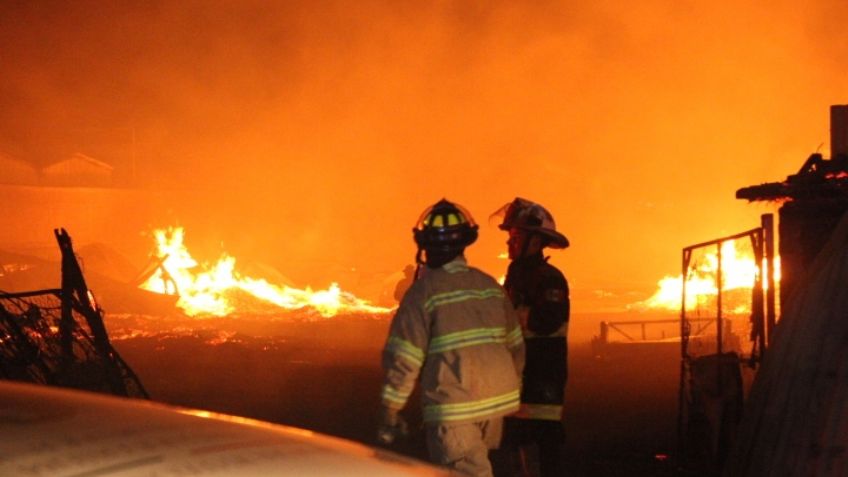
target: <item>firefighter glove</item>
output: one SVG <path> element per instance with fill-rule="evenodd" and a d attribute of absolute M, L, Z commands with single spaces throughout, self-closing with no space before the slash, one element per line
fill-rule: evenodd
<path fill-rule="evenodd" d="M 380 412 L 377 433 L 377 439 L 379 443 L 386 445 L 390 445 L 396 441 L 398 437 L 402 438 L 408 436 L 408 426 L 405 420 L 399 414 L 399 410 L 382 407 Z"/>

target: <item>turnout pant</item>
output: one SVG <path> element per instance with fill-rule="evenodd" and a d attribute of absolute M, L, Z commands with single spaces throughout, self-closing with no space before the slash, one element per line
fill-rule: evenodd
<path fill-rule="evenodd" d="M 428 425 L 426 431 L 428 449 L 431 461 L 439 465 L 445 466 L 460 474 L 472 476 L 488 477 L 492 475 L 492 467 L 488 457 L 488 450 L 498 447 L 502 436 L 502 417 L 476 422 L 456 424 L 451 423 Z"/>

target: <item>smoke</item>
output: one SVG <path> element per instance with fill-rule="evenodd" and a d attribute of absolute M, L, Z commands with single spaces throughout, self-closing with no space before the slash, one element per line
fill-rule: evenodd
<path fill-rule="evenodd" d="M 144 2 L 125 4 L 4 2 L 0 9 L 0 148 L 39 165 L 80 151 L 114 165 L 125 184 L 197 190 L 204 200 L 174 206 L 189 235 L 199 234 L 320 287 L 338 278 L 332 275 L 353 268 L 367 276 L 399 270 L 415 255 L 409 230 L 422 209 L 444 196 L 464 204 L 482 224 L 481 240 L 467 252 L 472 262 L 499 276 L 506 264 L 496 259 L 506 237 L 486 223 L 487 215 L 517 194 L 546 204 L 574 245 L 553 257 L 577 288 L 652 286 L 658 277 L 675 272 L 681 247 L 755 226 L 765 208 L 736 201 L 735 189 L 793 174 L 809 153 L 828 141 L 827 106 L 846 102 L 848 90 L 842 75 L 848 51 L 844 9 L 837 0 L 810 2 L 702 2 L 655 0 L 622 4 L 613 2 L 315 2 Z"/>

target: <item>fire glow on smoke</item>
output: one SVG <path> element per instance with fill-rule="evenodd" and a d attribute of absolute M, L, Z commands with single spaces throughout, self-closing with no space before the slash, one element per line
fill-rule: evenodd
<path fill-rule="evenodd" d="M 739 290 L 752 290 L 759 272 L 754 257 L 737 249 L 736 241 L 728 241 L 723 243 L 721 250 L 722 258 L 722 291 Z M 718 266 L 718 257 L 716 252 L 709 252 L 690 266 L 686 284 L 686 298 L 687 308 L 706 305 L 717 297 L 716 277 Z M 680 311 L 681 304 L 683 277 L 679 275 L 675 277 L 667 276 L 658 282 L 658 290 L 649 298 L 631 307 Z M 750 300 L 735 304 L 731 311 L 737 314 L 750 313 Z M 774 258 L 775 282 L 780 281 L 780 256 Z M 763 265 L 764 276 L 768 273 L 765 259 Z M 768 286 L 767 280 L 763 286 Z"/>
<path fill-rule="evenodd" d="M 333 283 L 325 290 L 314 291 L 309 287 L 302 289 L 270 283 L 265 280 L 242 276 L 236 269 L 236 259 L 224 253 L 214 264 L 200 264 L 193 258 L 184 244 L 184 230 L 180 227 L 154 230 L 158 256 L 163 263 L 140 287 L 153 292 L 180 296 L 177 304 L 188 316 L 225 316 L 239 311 L 235 301 L 237 295 L 246 295 L 274 307 L 286 310 L 313 309 L 323 317 L 331 317 L 341 312 L 376 313 L 387 313 L 391 309 L 372 305 L 368 302 L 340 289 L 338 283 Z"/>

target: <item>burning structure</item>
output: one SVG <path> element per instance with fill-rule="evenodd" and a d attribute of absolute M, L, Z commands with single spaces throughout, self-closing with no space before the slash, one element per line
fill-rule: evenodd
<path fill-rule="evenodd" d="M 779 253 L 781 257 L 781 302 L 786 305 L 816 257 L 830 238 L 840 219 L 848 209 L 848 105 L 833 105 L 830 110 L 831 122 L 831 160 L 825 160 L 819 152 L 812 154 L 796 174 L 788 176 L 784 181 L 761 184 L 740 189 L 736 193 L 737 198 L 753 201 L 784 201 L 779 211 Z"/>
<path fill-rule="evenodd" d="M 683 272 L 678 282 L 682 288 L 680 295 L 682 349 L 679 428 L 681 457 L 707 457 L 716 468 L 724 467 L 734 440 L 739 436 L 739 443 L 730 466 L 731 475 L 769 475 L 777 469 L 793 468 L 791 476 L 831 470 L 842 465 L 841 457 L 821 456 L 825 449 L 831 454 L 843 444 L 839 432 L 828 423 L 841 421 L 842 408 L 833 401 L 822 402 L 820 396 L 836 396 L 841 391 L 839 362 L 843 361 L 828 334 L 829 325 L 822 317 L 834 320 L 845 315 L 840 290 L 845 282 L 840 266 L 845 247 L 846 223 L 845 214 L 848 208 L 848 106 L 831 106 L 832 158 L 827 160 L 817 153 L 810 156 L 798 172 L 784 181 L 743 188 L 737 192 L 737 197 L 752 200 L 780 201 L 779 256 L 774 251 L 771 214 L 764 215 L 762 227 L 734 236 L 684 248 Z M 761 363 L 744 417 L 741 411 L 744 386 L 740 372 L 741 356 L 724 347 L 723 314 L 722 292 L 725 275 L 721 262 L 725 243 L 750 235 L 757 272 L 752 274 L 754 284 L 750 310 L 750 337 L 754 344 L 748 362 L 753 366 Z M 697 356 L 690 352 L 689 331 L 697 328 L 688 316 L 687 287 L 692 283 L 689 270 L 694 250 L 709 246 L 717 246 L 718 267 L 710 267 L 718 295 L 714 307 L 718 339 L 713 354 Z M 780 277 L 780 300 L 786 323 L 777 327 L 775 296 Z M 797 427 L 779 425 L 785 416 L 798 416 Z M 770 453 L 780 453 L 786 467 L 772 464 Z M 800 416 L 812 414 L 819 416 L 812 424 Z M 803 428 L 803 436 L 792 433 L 795 428 Z M 823 357 L 812 350 L 829 350 Z M 798 447 L 798 438 L 806 440 Z"/>
<path fill-rule="evenodd" d="M 846 470 L 845 448 L 848 443 L 848 434 L 844 433 L 846 419 L 844 397 L 848 375 L 845 358 L 846 314 L 848 310 L 844 290 L 848 265 L 848 157 L 848 105 L 831 106 L 831 160 L 826 160 L 819 154 L 812 154 L 799 171 L 782 182 L 765 184 L 739 189 L 737 197 L 752 200 L 786 200 L 780 211 L 780 246 L 782 274 L 781 302 L 783 313 L 762 365 L 753 384 L 735 446 L 726 470 L 726 475 L 843 475 Z"/>
<path fill-rule="evenodd" d="M 844 475 L 848 465 L 844 451 L 847 445 L 845 394 L 848 378 L 845 355 L 845 342 L 848 308 L 844 288 L 848 278 L 848 219 L 845 215 L 813 262 L 806 264 L 804 281 L 796 281 L 793 294 L 776 329 L 773 342 L 753 385 L 737 438 L 737 442 L 725 475 L 744 476 L 785 475 Z"/>

